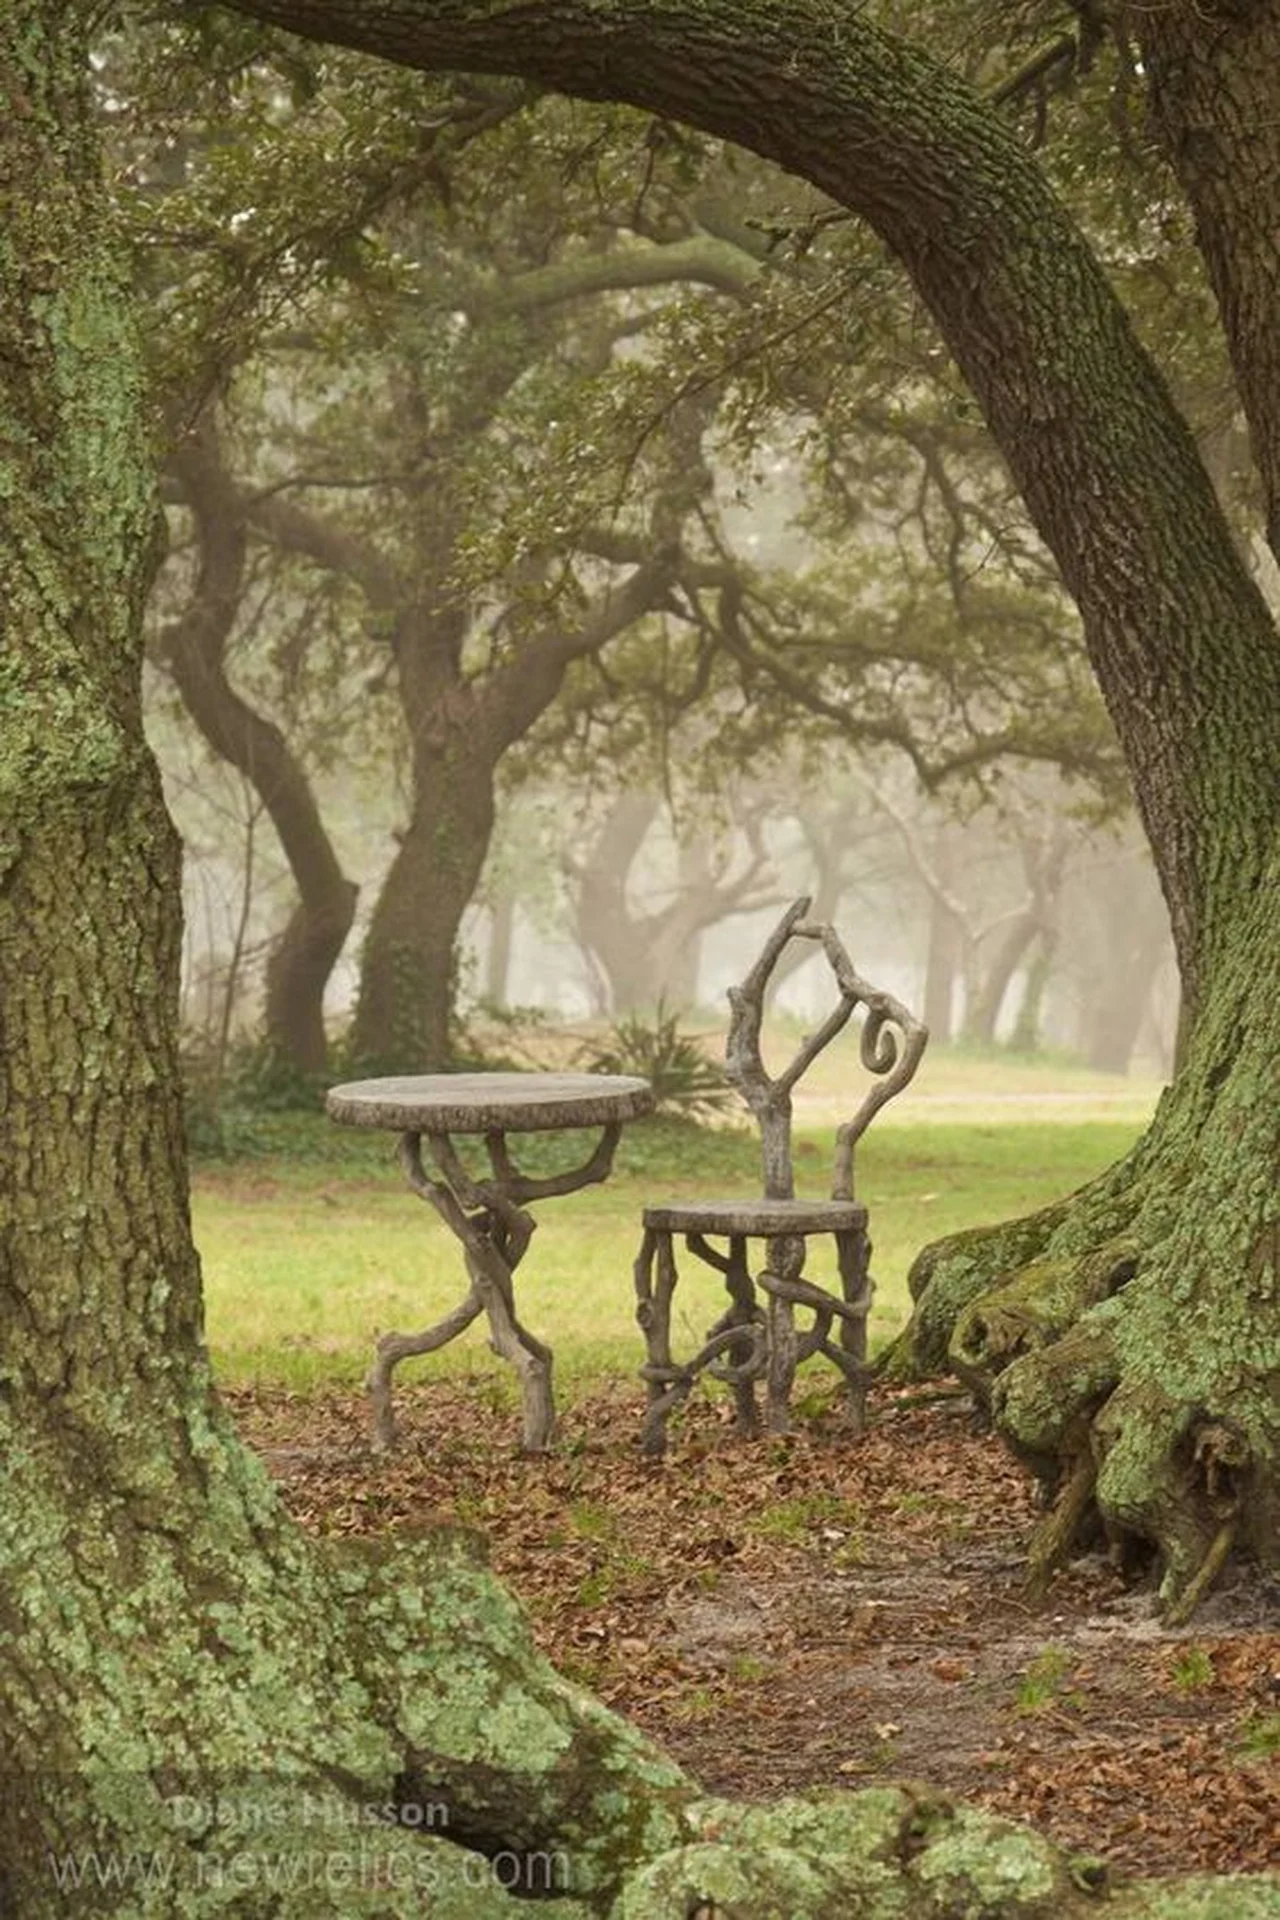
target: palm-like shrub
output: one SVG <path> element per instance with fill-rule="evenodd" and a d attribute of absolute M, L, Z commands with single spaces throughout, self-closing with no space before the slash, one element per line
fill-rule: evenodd
<path fill-rule="evenodd" d="M 734 1100 L 734 1091 L 723 1069 L 707 1056 L 697 1036 L 680 1030 L 678 1011 L 669 1011 L 660 999 L 651 1016 L 636 1011 L 618 1020 L 602 1040 L 582 1046 L 577 1059 L 591 1071 L 635 1076 L 648 1080 L 655 1094 L 655 1112 L 693 1117 L 718 1113 Z"/>

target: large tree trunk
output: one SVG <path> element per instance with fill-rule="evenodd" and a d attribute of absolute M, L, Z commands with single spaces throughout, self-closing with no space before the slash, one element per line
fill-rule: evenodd
<path fill-rule="evenodd" d="M 505 662 L 469 679 L 462 664 L 468 611 L 445 593 L 437 604 L 422 598 L 447 577 L 448 555 L 439 555 L 393 623 L 399 690 L 413 753 L 413 812 L 375 909 L 365 947 L 351 1046 L 364 1069 L 402 1072 L 440 1070 L 451 1062 L 457 935 L 483 869 L 494 827 L 496 774 L 503 756 L 556 699 L 571 661 L 597 651 L 646 612 L 668 580 L 672 556 L 664 551 L 575 613 L 554 607 L 546 625 L 524 634 L 521 645 Z"/>
<path fill-rule="evenodd" d="M 632 1856 L 679 1837 L 691 1789 L 675 1770 L 537 1659 L 518 1613 L 464 1546 L 446 1539 L 369 1554 L 319 1550 L 287 1520 L 263 1471 L 239 1446 L 208 1381 L 197 1261 L 189 1230 L 176 1043 L 180 855 L 140 727 L 141 609 L 158 512 L 141 413 L 141 376 L 92 135 L 85 36 L 89 15 L 46 0 L 14 0 L 0 15 L 0 431 L 3 837 L 0 900 L 0 1445 L 5 1483 L 0 1522 L 0 1699 L 6 1731 L 6 1783 L 0 1823 L 0 1906 L 29 1920 L 75 1912 L 351 1914 L 351 1873 L 325 1876 L 336 1851 L 353 1848 L 337 1803 L 447 1803 L 450 1838 L 523 1849 L 544 1833 L 587 1896 L 615 1887 Z M 379 1913 L 418 1914 L 438 1878 L 443 1911 L 461 1916 L 506 1909 L 506 1898 L 460 1878 L 459 1850 L 387 1826 L 372 1849 L 393 1889 L 370 1899 Z M 240 1794 L 308 1893 L 293 1903 L 245 1875 L 217 1797 Z"/>
<path fill-rule="evenodd" d="M 626 100 L 755 148 L 863 215 L 901 259 L 951 347 L 1081 610 L 1091 659 L 1123 747 L 1170 911 L 1190 1039 L 1178 1081 L 1141 1148 L 1106 1180 L 1047 1216 L 937 1253 L 926 1263 L 935 1336 L 908 1343 L 918 1360 L 952 1354 L 982 1389 L 1024 1344 L 1031 1345 L 993 1401 L 999 1424 L 1055 1478 L 1072 1469 L 1054 1551 L 1071 1531 L 1095 1449 L 1097 1506 L 1116 1533 L 1153 1539 L 1165 1557 L 1165 1594 L 1193 1595 L 1206 1544 L 1233 1528 L 1267 1558 L 1278 1559 L 1274 1293 L 1280 1282 L 1274 966 L 1280 781 L 1280 643 L 1261 597 L 1239 560 L 1191 436 L 1083 238 L 1010 128 L 957 74 L 855 10 L 793 0 L 527 0 L 515 34 L 506 0 L 407 0 L 373 10 L 353 0 L 239 0 L 242 11 L 412 64 L 514 73 L 590 96 Z M 1280 140 L 1269 92 L 1258 140 L 1233 106 L 1211 116 L 1214 207 L 1235 242 L 1214 261 L 1241 365 L 1262 355 L 1263 378 L 1239 383 L 1256 439 L 1274 442 L 1274 241 L 1280 168 L 1257 164 L 1263 142 Z M 1271 72 L 1276 0 L 1220 10 L 1212 36 L 1217 71 L 1241 100 Z M 1143 15 L 1163 64 L 1163 115 L 1172 145 L 1204 108 L 1200 88 L 1172 87 L 1168 54 L 1179 21 L 1178 58 L 1194 64 L 1203 13 L 1187 3 Z M 1020 1291 L 1019 1314 L 983 1313 L 980 1296 L 1001 1280 Z M 1044 1250 L 1052 1226 L 1069 1255 L 1008 1276 Z M 1190 190 L 1208 201 L 1206 185 L 1184 168 Z M 956 1297 L 974 1302 L 957 1324 Z"/>
<path fill-rule="evenodd" d="M 381 891 L 365 940 L 351 1050 L 362 1071 L 425 1072 L 444 1070 L 451 1064 L 458 933 L 487 858 L 495 817 L 494 772 L 481 743 L 462 726 L 455 740 L 442 742 L 438 752 L 417 751 L 412 815 Z"/>

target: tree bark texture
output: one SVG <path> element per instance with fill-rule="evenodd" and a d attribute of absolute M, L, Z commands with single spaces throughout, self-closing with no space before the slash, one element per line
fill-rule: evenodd
<path fill-rule="evenodd" d="M 1280 73 L 1280 7 L 1275 0 L 1168 0 L 1160 6 L 1120 9 L 1120 18 L 1141 47 L 1155 123 L 1194 214 L 1198 241 L 1213 284 L 1263 486 L 1268 540 L 1280 559 L 1280 118 L 1277 77 Z"/>
<path fill-rule="evenodd" d="M 211 749 L 249 779 L 271 818 L 298 891 L 297 904 L 267 963 L 264 1035 L 275 1053 L 306 1074 L 323 1074 L 328 1059 L 323 1010 L 324 990 L 352 925 L 358 888 L 344 876 L 322 821 L 306 772 L 278 727 L 252 707 L 229 683 L 224 656 L 242 598 L 247 537 L 244 513 L 235 484 L 222 466 L 213 418 L 207 414 L 171 455 L 171 464 L 194 518 L 199 552 L 197 578 L 188 608 L 162 633 L 161 650 L 186 709 Z"/>
<path fill-rule="evenodd" d="M 281 1912 L 277 1895 L 218 1876 L 216 1795 L 270 1783 L 283 1794 L 282 1840 L 307 1870 L 308 1814 L 346 1799 L 386 1804 L 448 1796 L 456 1841 L 535 1833 L 563 1793 L 586 1820 L 577 1885 L 598 1902 L 622 1877 L 621 1856 L 599 1874 L 606 1830 L 630 1857 L 685 1832 L 674 1811 L 693 1797 L 678 1772 L 536 1658 L 521 1617 L 465 1546 L 444 1540 L 380 1557 L 321 1551 L 289 1524 L 261 1467 L 240 1448 L 208 1380 L 197 1261 L 189 1229 L 176 1040 L 180 854 L 140 726 L 141 610 L 159 525 L 137 350 L 97 163 L 88 91 L 88 9 L 18 0 L 0 16 L 0 600 L 4 621 L 0 715 L 0 1460 L 0 1692 L 6 1729 L 5 1789 L 0 1817 L 0 1905 L 31 1920 L 76 1911 L 148 1915 Z M 367 1904 L 379 1913 L 421 1913 L 424 1852 L 438 1869 L 440 1910 L 460 1916 L 507 1910 L 497 1887 L 460 1881 L 461 1850 L 391 1828 L 382 1851 L 410 1875 Z M 353 1899 L 319 1881 L 306 1912 L 349 1916 Z M 122 1881 L 99 1887 L 87 1851 L 120 1849 Z M 88 1875 L 74 1899 L 57 1882 L 62 1870 Z M 143 1882 L 151 1862 L 172 1881 Z"/>
<path fill-rule="evenodd" d="M 1280 852 L 1270 875 L 1242 917 L 1236 950 L 1191 1038 L 1186 1058 L 1151 1127 L 1129 1157 L 1071 1199 L 1007 1227 L 964 1234 L 925 1249 L 912 1270 L 915 1317 L 888 1364 L 897 1377 L 952 1367 L 991 1408 L 1001 1431 L 1054 1490 L 1071 1464 L 1092 1459 L 1097 1509 L 1118 1553 L 1141 1541 L 1159 1550 L 1164 1601 L 1177 1610 L 1223 1529 L 1266 1565 L 1280 1560 L 1280 1241 L 1276 1193 L 1280 1156 L 1280 1000 L 1274 991 L 1274 956 L 1280 945 Z"/>

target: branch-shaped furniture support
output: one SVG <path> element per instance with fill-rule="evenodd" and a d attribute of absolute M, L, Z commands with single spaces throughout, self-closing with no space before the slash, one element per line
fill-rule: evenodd
<path fill-rule="evenodd" d="M 330 1091 L 326 1106 L 332 1118 L 348 1124 L 392 1128 L 400 1132 L 399 1160 L 412 1191 L 432 1205 L 461 1246 L 471 1286 L 457 1306 L 432 1326 L 418 1334 L 385 1333 L 378 1340 L 368 1382 L 373 1438 L 383 1448 L 394 1444 L 396 1433 L 391 1394 L 393 1372 L 404 1358 L 442 1349 L 485 1312 L 493 1350 L 516 1367 L 523 1399 L 523 1446 L 532 1453 L 548 1449 L 555 1425 L 551 1350 L 521 1323 L 515 1304 L 514 1276 L 536 1228 L 526 1204 L 574 1192 L 608 1178 L 623 1121 L 651 1110 L 653 1097 L 646 1082 L 621 1076 L 481 1073 L 394 1078 L 347 1084 Z M 558 1131 L 602 1126 L 601 1138 L 586 1164 L 549 1176 L 530 1176 L 516 1167 L 507 1144 L 508 1132 Z M 483 1135 L 491 1177 L 475 1178 L 463 1164 L 452 1135 Z M 434 1178 L 423 1167 L 422 1138 L 426 1137 L 435 1165 Z"/>
<path fill-rule="evenodd" d="M 729 992 L 731 1015 L 726 1044 L 726 1072 L 757 1120 L 761 1134 L 764 1198 L 758 1201 L 682 1201 L 643 1210 L 644 1239 L 634 1268 L 638 1321 L 646 1339 L 649 1405 L 642 1435 L 643 1450 L 655 1456 L 665 1451 L 667 1420 L 704 1371 L 732 1386 L 740 1432 L 758 1432 L 757 1382 L 765 1382 L 765 1423 L 772 1433 L 788 1431 L 790 1396 L 797 1366 L 819 1352 L 834 1363 L 846 1379 L 854 1431 L 863 1429 L 867 1380 L 867 1320 L 873 1292 L 867 1210 L 854 1198 L 854 1147 L 879 1109 L 911 1080 L 926 1046 L 927 1030 L 899 1001 L 860 978 L 833 927 L 805 920 L 811 901 L 803 897 L 788 908 L 743 984 Z M 859 1005 L 866 1008 L 860 1043 L 861 1062 L 876 1078 L 855 1115 L 838 1129 L 830 1200 L 796 1200 L 791 1145 L 792 1091 L 819 1054 L 843 1029 Z M 793 937 L 818 942 L 830 963 L 840 996 L 834 1010 L 775 1079 L 764 1066 L 761 1039 L 767 985 L 782 952 Z M 673 1239 L 682 1233 L 687 1249 L 722 1275 L 731 1302 L 693 1358 L 677 1363 L 670 1348 L 672 1303 L 678 1278 Z M 824 1235 L 834 1239 L 839 1295 L 803 1276 L 809 1239 Z M 765 1265 L 753 1276 L 747 1249 L 752 1239 L 765 1242 Z M 797 1308 L 813 1316 L 806 1330 L 796 1330 Z M 710 1245 L 711 1237 L 728 1241 L 725 1252 Z"/>

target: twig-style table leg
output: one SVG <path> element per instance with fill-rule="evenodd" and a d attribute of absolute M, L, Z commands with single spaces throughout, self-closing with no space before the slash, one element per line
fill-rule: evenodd
<path fill-rule="evenodd" d="M 393 1372 L 405 1357 L 442 1349 L 485 1313 L 493 1349 L 516 1368 L 522 1387 L 524 1448 L 537 1453 L 549 1447 L 555 1423 L 551 1350 L 522 1324 L 515 1306 L 514 1277 L 536 1227 L 526 1204 L 576 1191 L 608 1177 L 623 1123 L 652 1111 L 653 1093 L 647 1082 L 630 1076 L 571 1073 L 484 1071 L 384 1077 L 332 1087 L 325 1102 L 330 1117 L 341 1124 L 394 1130 L 400 1137 L 399 1160 L 413 1191 L 433 1206 L 462 1248 L 470 1283 L 464 1299 L 435 1325 L 416 1335 L 388 1332 L 379 1338 L 368 1382 L 375 1444 L 390 1446 L 396 1437 L 391 1397 Z M 562 1173 L 534 1178 L 514 1164 L 507 1143 L 509 1134 L 581 1132 L 603 1130 L 587 1163 Z M 490 1177 L 472 1178 L 453 1144 L 458 1135 L 484 1138 Z M 422 1139 L 428 1139 L 435 1168 L 431 1176 L 423 1168 Z"/>
<path fill-rule="evenodd" d="M 514 1275 L 530 1243 L 537 1222 L 521 1203 L 573 1192 L 607 1177 L 621 1130 L 617 1123 L 607 1126 L 590 1160 L 583 1167 L 540 1179 L 525 1175 L 511 1161 L 504 1133 L 497 1130 L 484 1135 L 492 1172 L 491 1179 L 475 1180 L 468 1173 L 448 1135 L 433 1133 L 428 1139 L 439 1177 L 428 1177 L 422 1163 L 422 1135 L 408 1130 L 402 1135 L 398 1156 L 412 1190 L 431 1204 L 461 1244 L 471 1284 L 465 1300 L 432 1327 L 417 1335 L 388 1333 L 379 1338 L 368 1382 L 374 1442 L 385 1447 L 395 1443 L 395 1424 L 391 1398 L 392 1373 L 403 1357 L 442 1349 L 484 1312 L 489 1320 L 491 1348 L 517 1368 L 523 1401 L 523 1446 L 527 1452 L 544 1452 L 551 1443 L 555 1421 L 551 1350 L 521 1323 L 515 1306 Z"/>

